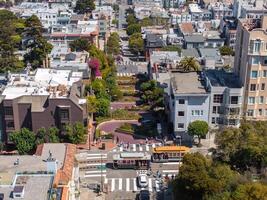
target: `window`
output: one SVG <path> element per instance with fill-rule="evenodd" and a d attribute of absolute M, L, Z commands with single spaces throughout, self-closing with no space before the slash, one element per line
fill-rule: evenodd
<path fill-rule="evenodd" d="M 14 128 L 14 121 L 7 121 L 6 124 L 7 127 L 10 128 Z"/>
<path fill-rule="evenodd" d="M 250 84 L 250 91 L 256 91 L 256 84 Z"/>
<path fill-rule="evenodd" d="M 267 109 L 265 109 L 265 116 L 267 116 Z"/>
<path fill-rule="evenodd" d="M 215 122 L 215 117 L 212 117 L 212 124 L 215 124 L 216 120 Z"/>
<path fill-rule="evenodd" d="M 251 71 L 251 78 L 257 78 L 258 76 L 258 71 Z"/>
<path fill-rule="evenodd" d="M 216 114 L 217 112 L 217 106 L 213 106 L 212 113 Z"/>
<path fill-rule="evenodd" d="M 184 111 L 178 111 L 178 116 L 184 116 Z"/>
<path fill-rule="evenodd" d="M 223 119 L 219 117 L 216 118 L 216 123 L 219 124 L 223 124 Z"/>
<path fill-rule="evenodd" d="M 260 57 L 258 56 L 254 57 L 252 57 L 252 63 L 253 65 L 257 65 L 260 64 Z"/>
<path fill-rule="evenodd" d="M 184 128 L 184 123 L 178 123 L 178 128 Z"/>
<path fill-rule="evenodd" d="M 265 83 L 262 83 L 261 86 L 261 90 L 265 90 Z"/>
<path fill-rule="evenodd" d="M 13 108 L 11 107 L 4 107 L 4 111 L 5 115 L 9 115 L 13 116 Z"/>
<path fill-rule="evenodd" d="M 61 109 L 60 111 L 60 115 L 61 119 L 67 119 L 68 121 L 69 117 L 69 110 L 67 109 Z"/>
<path fill-rule="evenodd" d="M 240 109 L 238 108 L 229 108 L 229 114 L 232 115 L 238 115 L 240 113 Z"/>
<path fill-rule="evenodd" d="M 261 41 L 259 40 L 255 40 L 254 43 L 253 48 L 253 52 L 259 52 L 260 50 L 261 45 Z"/>
<path fill-rule="evenodd" d="M 192 116 L 203 116 L 204 112 L 203 110 L 192 110 Z"/>
<path fill-rule="evenodd" d="M 228 121 L 228 125 L 230 125 L 235 126 L 236 124 L 236 120 L 234 119 L 229 119 Z"/>
<path fill-rule="evenodd" d="M 216 103 L 223 103 L 223 95 L 215 94 L 213 98 L 213 102 Z"/>
<path fill-rule="evenodd" d="M 254 110 L 250 109 L 247 111 L 247 116 L 254 116 Z"/>
<path fill-rule="evenodd" d="M 259 103 L 262 104 L 264 103 L 264 96 L 260 96 L 259 99 Z"/>
<path fill-rule="evenodd" d="M 262 78 L 263 77 L 267 77 L 267 70 L 263 70 Z"/>
<path fill-rule="evenodd" d="M 265 57 L 267 56 L 263 57 L 263 65 L 267 65 L 267 57 Z M 267 44 L 266 45 L 267 47 Z"/>
<path fill-rule="evenodd" d="M 258 115 L 261 116 L 262 116 L 263 112 L 262 113 L 262 109 L 259 109 L 258 111 Z"/>
<path fill-rule="evenodd" d="M 180 99 L 178 100 L 179 104 L 185 104 L 185 100 L 184 99 Z"/>
<path fill-rule="evenodd" d="M 229 103 L 234 104 L 238 104 L 238 100 L 239 100 L 238 96 L 231 96 L 231 102 Z"/>
<path fill-rule="evenodd" d="M 248 104 L 255 104 L 255 97 L 249 97 L 248 100 Z"/>

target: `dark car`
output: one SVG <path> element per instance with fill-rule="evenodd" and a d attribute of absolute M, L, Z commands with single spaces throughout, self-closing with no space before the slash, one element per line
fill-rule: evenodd
<path fill-rule="evenodd" d="M 2 193 L 0 193 L 0 200 L 4 200 L 4 194 Z"/>
<path fill-rule="evenodd" d="M 150 194 L 148 190 L 141 190 L 139 194 L 139 200 L 150 200 Z"/>

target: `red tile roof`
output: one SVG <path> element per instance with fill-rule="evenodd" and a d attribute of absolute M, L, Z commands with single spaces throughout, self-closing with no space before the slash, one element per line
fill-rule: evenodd
<path fill-rule="evenodd" d="M 76 151 L 76 145 L 72 144 L 67 144 L 66 149 L 65 157 L 64 161 L 63 166 L 60 170 L 58 170 L 55 176 L 53 186 L 56 187 L 60 186 L 64 186 L 68 185 L 68 184 L 72 177 L 72 175 L 74 164 L 74 158 Z"/>

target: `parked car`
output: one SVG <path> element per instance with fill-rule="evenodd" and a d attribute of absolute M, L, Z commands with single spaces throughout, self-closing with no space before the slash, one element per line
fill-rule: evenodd
<path fill-rule="evenodd" d="M 140 174 L 138 177 L 138 183 L 140 187 L 147 187 L 148 185 L 148 180 L 147 175 L 143 174 Z"/>
<path fill-rule="evenodd" d="M 150 194 L 148 190 L 141 190 L 139 194 L 139 200 L 150 200 Z"/>
<path fill-rule="evenodd" d="M 4 200 L 4 194 L 2 193 L 0 193 L 0 200 Z"/>

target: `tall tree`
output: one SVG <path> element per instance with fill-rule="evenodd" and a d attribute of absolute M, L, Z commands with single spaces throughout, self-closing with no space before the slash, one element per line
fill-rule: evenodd
<path fill-rule="evenodd" d="M 108 54 L 117 55 L 120 53 L 120 39 L 118 33 L 114 32 L 115 33 L 111 33 L 110 37 L 108 38 L 107 45 L 107 52 Z"/>
<path fill-rule="evenodd" d="M 74 13 L 75 12 L 79 14 L 85 14 L 90 12 L 94 10 L 95 9 L 95 5 L 94 0 L 77 0 L 76 5 L 74 9 Z"/>
<path fill-rule="evenodd" d="M 50 127 L 48 130 L 49 134 L 48 138 L 50 143 L 56 143 L 60 142 L 59 137 L 59 130 L 55 127 Z"/>
<path fill-rule="evenodd" d="M 75 144 L 79 144 L 85 142 L 85 140 L 86 130 L 82 123 L 78 122 L 77 122 L 72 125 L 67 125 L 65 128 L 67 135 L 68 138 L 71 143 Z"/>
<path fill-rule="evenodd" d="M 1 28 L 0 35 L 0 73 L 4 73 L 8 71 L 20 71 L 24 66 L 23 62 L 18 60 L 14 54 L 14 53 L 18 47 L 21 41 L 21 33 L 24 28 L 24 24 L 23 20 L 18 19 L 13 13 L 7 10 L 0 10 L 0 24 Z"/>
<path fill-rule="evenodd" d="M 78 38 L 80 39 L 77 39 L 71 42 L 70 43 L 69 45 L 72 51 L 89 51 L 90 45 L 89 41 L 88 40 L 83 38 Z"/>
<path fill-rule="evenodd" d="M 46 130 L 43 126 L 42 128 L 38 129 L 36 136 L 36 143 L 35 141 L 36 145 L 37 145 L 45 143 L 48 141 Z"/>
<path fill-rule="evenodd" d="M 26 154 L 31 152 L 35 147 L 35 134 L 31 131 L 26 128 L 22 128 L 20 131 L 16 131 L 14 132 L 10 135 L 10 139 L 15 145 L 20 155 L 21 154 Z"/>
<path fill-rule="evenodd" d="M 132 24 L 128 26 L 126 30 L 127 34 L 130 36 L 136 33 L 141 33 L 141 25 L 139 24 Z"/>
<path fill-rule="evenodd" d="M 24 33 L 27 38 L 27 44 L 26 46 L 29 51 L 25 54 L 24 59 L 26 63 L 30 63 L 31 65 L 34 69 L 39 67 L 43 65 L 43 61 L 47 58 L 47 56 L 51 51 L 53 46 L 49 43 L 47 41 L 42 35 L 42 25 L 40 21 L 36 15 L 32 15 L 31 17 L 27 19 L 25 23 L 26 25 L 25 31 Z"/>
<path fill-rule="evenodd" d="M 207 122 L 205 121 L 200 120 L 196 120 L 196 121 L 191 122 L 188 127 L 188 131 L 189 135 L 193 136 L 197 136 L 199 141 L 199 145 L 200 144 L 202 136 L 203 137 L 205 137 L 209 130 L 209 127 Z"/>
<path fill-rule="evenodd" d="M 144 41 L 142 37 L 141 33 L 134 33 L 134 34 L 130 36 L 129 41 L 129 47 L 132 52 L 136 54 L 141 53 L 144 51 Z"/>
<path fill-rule="evenodd" d="M 232 195 L 232 199 L 235 200 L 266 200 L 267 196 L 267 186 L 266 184 L 256 183 L 246 183 L 248 184 L 243 184 L 239 185 Z"/>
<path fill-rule="evenodd" d="M 236 186 L 236 182 L 239 178 L 239 176 L 227 166 L 215 163 L 207 159 L 199 153 L 194 153 L 192 154 L 186 154 L 183 159 L 183 164 L 180 169 L 177 179 L 175 179 L 174 184 L 174 193 L 175 199 L 194 200 L 205 199 L 203 200 L 226 199 L 223 197 L 227 197 L 227 194 L 231 192 Z"/>

